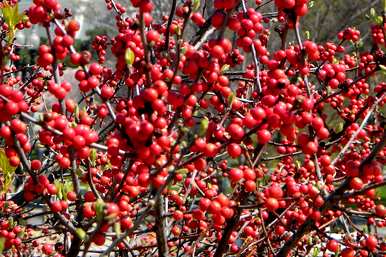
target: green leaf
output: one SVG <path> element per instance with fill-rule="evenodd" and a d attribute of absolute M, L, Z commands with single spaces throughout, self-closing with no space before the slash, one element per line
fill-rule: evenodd
<path fill-rule="evenodd" d="M 76 121 L 77 120 L 79 120 L 79 116 L 80 112 L 79 107 L 77 104 L 75 107 L 74 113 Z M 75 124 L 74 125 L 75 127 Z"/>
<path fill-rule="evenodd" d="M 302 164 L 300 160 L 296 160 L 295 163 L 295 164 L 298 170 L 302 165 Z"/>
<path fill-rule="evenodd" d="M 177 25 L 175 28 L 175 31 L 176 35 L 180 36 L 182 32 L 182 31 L 181 27 Z"/>
<path fill-rule="evenodd" d="M 383 186 L 376 189 L 376 191 L 377 195 L 381 198 L 381 202 L 382 202 L 386 201 L 386 186 Z"/>
<path fill-rule="evenodd" d="M 328 115 L 326 121 L 327 127 L 334 130 L 337 133 L 341 132 L 343 128 L 344 124 L 344 120 L 340 117 L 336 110 L 334 109 L 329 105 L 325 105 L 324 110 Z"/>
<path fill-rule="evenodd" d="M 193 6 L 193 11 L 197 11 L 200 7 L 200 4 L 201 0 L 193 0 L 193 4 L 192 2 Z"/>
<path fill-rule="evenodd" d="M 102 199 L 98 199 L 95 203 L 96 219 L 98 221 L 99 221 L 103 220 L 104 216 L 104 208 L 105 204 L 103 200 Z"/>
<path fill-rule="evenodd" d="M 311 39 L 311 36 L 310 31 L 306 30 L 308 31 L 305 31 L 305 38 L 309 40 Z"/>
<path fill-rule="evenodd" d="M 5 243 L 5 238 L 4 237 L 0 237 L 0 254 L 3 252 Z"/>
<path fill-rule="evenodd" d="M 81 228 L 77 228 L 76 231 L 77 236 L 82 240 L 84 240 L 87 236 L 86 232 Z"/>
<path fill-rule="evenodd" d="M 376 16 L 373 18 L 374 24 L 375 22 L 378 26 L 379 25 L 383 24 L 383 20 L 382 16 Z"/>
<path fill-rule="evenodd" d="M 96 165 L 97 153 L 96 149 L 91 149 L 90 156 L 90 158 L 89 158 L 92 165 L 93 166 L 95 167 Z"/>
<path fill-rule="evenodd" d="M 336 123 L 338 124 L 334 127 L 334 131 L 337 133 L 341 132 L 343 130 L 344 126 L 344 122 L 340 121 L 342 122 Z"/>
<path fill-rule="evenodd" d="M 180 192 L 181 186 L 182 185 L 170 185 L 166 188 L 169 190 L 173 190 L 178 192 L 179 190 Z"/>
<path fill-rule="evenodd" d="M 318 247 L 317 247 L 315 248 L 314 248 L 312 256 L 315 257 L 319 256 L 320 251 Z"/>
<path fill-rule="evenodd" d="M 64 185 L 58 180 L 57 179 L 54 183 L 57 189 L 58 193 L 57 192 L 57 196 L 59 199 L 63 199 L 64 196 L 66 196 L 66 193 L 64 193 Z"/>
<path fill-rule="evenodd" d="M 23 229 L 16 235 L 20 238 L 23 238 L 26 233 L 24 229 Z"/>
<path fill-rule="evenodd" d="M 21 19 L 22 19 L 22 15 L 19 14 L 18 4 L 11 6 L 8 4 L 4 4 L 2 9 L 1 9 L 5 22 L 7 23 L 9 27 L 8 35 L 8 43 L 12 43 L 13 39 L 14 39 L 15 35 L 17 29 L 16 26 Z"/>
<path fill-rule="evenodd" d="M 189 172 L 188 169 L 184 168 L 180 169 L 175 172 L 178 174 L 187 174 Z"/>
<path fill-rule="evenodd" d="M 221 69 L 221 73 L 223 73 L 229 70 L 230 69 L 230 65 L 228 64 L 226 64 L 222 66 Z"/>
<path fill-rule="evenodd" d="M 0 191 L 4 193 L 5 192 L 7 192 L 14 178 L 16 167 L 11 166 L 7 157 L 4 150 L 2 149 L 0 149 L 0 175 L 2 175 L 4 179 L 4 181 L 2 187 L 0 187 Z"/>
<path fill-rule="evenodd" d="M 256 146 L 258 143 L 257 136 L 254 132 L 250 137 L 250 139 L 251 139 L 254 146 Z"/>
<path fill-rule="evenodd" d="M 370 11 L 370 16 L 373 17 L 376 15 L 376 12 L 374 8 L 371 8 Z"/>
<path fill-rule="evenodd" d="M 205 135 L 207 131 L 209 123 L 209 121 L 207 117 L 203 117 L 205 118 L 201 119 L 199 127 L 199 131 L 198 132 L 200 133 L 198 133 L 201 137 Z"/>
<path fill-rule="evenodd" d="M 113 227 L 114 229 L 114 231 L 118 237 L 121 233 L 122 233 L 120 224 L 119 222 L 115 222 Z"/>
<path fill-rule="evenodd" d="M 127 48 L 125 54 L 125 60 L 127 65 L 132 65 L 134 63 L 135 59 L 135 55 L 133 51 L 132 52 L 131 48 Z"/>
<path fill-rule="evenodd" d="M 232 106 L 232 104 L 235 98 L 235 94 L 233 93 L 231 93 L 228 98 L 227 101 L 228 99 L 228 105 L 231 106 Z"/>
<path fill-rule="evenodd" d="M 226 177 L 219 176 L 218 179 L 220 183 L 219 182 L 219 186 L 220 192 L 221 192 L 225 194 L 229 194 L 233 192 L 233 189 L 231 185 L 230 180 Z"/>
<path fill-rule="evenodd" d="M 314 1 L 310 1 L 308 7 L 309 8 L 311 9 L 314 5 L 315 2 Z"/>

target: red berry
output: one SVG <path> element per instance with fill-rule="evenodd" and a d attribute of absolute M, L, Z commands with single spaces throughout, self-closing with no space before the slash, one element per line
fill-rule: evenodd
<path fill-rule="evenodd" d="M 269 142 L 271 138 L 272 137 L 270 132 L 268 130 L 264 129 L 257 131 L 257 136 L 259 144 L 265 144 Z"/>
<path fill-rule="evenodd" d="M 77 149 L 79 149 L 85 146 L 86 144 L 86 142 L 83 136 L 78 135 L 74 137 L 73 140 L 73 146 Z"/>
<path fill-rule="evenodd" d="M 232 182 L 237 182 L 243 178 L 243 174 L 242 170 L 235 168 L 234 168 L 229 171 L 229 176 Z"/>
<path fill-rule="evenodd" d="M 345 249 L 341 252 L 341 256 L 344 257 L 354 257 L 356 252 L 351 248 L 347 248 Z"/>
<path fill-rule="evenodd" d="M 271 197 L 267 199 L 265 203 L 265 206 L 268 210 L 273 211 L 277 210 L 279 207 L 279 203 L 277 199 Z"/>
<path fill-rule="evenodd" d="M 55 213 L 63 211 L 62 210 L 62 206 L 60 202 L 61 201 L 54 201 L 56 202 L 52 202 L 50 205 L 50 207 L 52 211 L 53 212 Z"/>
<path fill-rule="evenodd" d="M 369 250 L 373 252 L 374 251 L 375 251 L 378 245 L 378 241 L 376 237 L 372 235 L 369 235 L 366 240 L 366 246 Z"/>
<path fill-rule="evenodd" d="M 337 252 L 339 249 L 339 243 L 335 240 L 329 240 L 326 246 L 327 249 L 332 252 Z"/>
<path fill-rule="evenodd" d="M 233 143 L 232 143 L 227 146 L 227 150 L 228 154 L 233 158 L 236 158 L 240 156 L 242 152 L 242 150 L 239 144 Z"/>
<path fill-rule="evenodd" d="M 350 187 L 355 190 L 359 190 L 362 189 L 363 185 L 363 181 L 358 177 L 353 178 L 350 182 Z"/>

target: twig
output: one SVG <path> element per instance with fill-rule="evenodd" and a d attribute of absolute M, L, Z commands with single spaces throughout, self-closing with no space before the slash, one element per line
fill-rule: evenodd
<path fill-rule="evenodd" d="M 270 240 L 266 229 L 265 224 L 262 213 L 259 209 L 259 211 L 262 224 L 262 228 L 266 239 L 268 243 L 269 251 L 273 254 L 275 253 Z"/>
<path fill-rule="evenodd" d="M 274 156 L 260 159 L 262 160 L 260 161 L 270 161 L 283 158 L 291 156 L 294 156 L 299 155 L 303 153 L 302 151 L 297 151 L 297 152 L 285 154 Z"/>
<path fill-rule="evenodd" d="M 153 206 L 150 202 L 142 213 L 138 218 L 131 228 L 127 230 L 113 241 L 109 247 L 99 256 L 103 257 L 109 254 L 116 246 L 119 243 L 123 240 L 140 226 L 144 220 L 153 208 Z M 173 179 L 176 173 L 177 167 L 176 169 L 169 173 L 169 174 L 164 184 L 157 190 L 155 195 L 153 198 L 154 202 L 157 202 L 158 198 L 162 196 L 161 195 L 163 191 L 166 187 Z"/>
<path fill-rule="evenodd" d="M 110 116 L 111 116 L 114 121 L 116 120 L 116 115 L 112 107 L 111 103 L 107 100 L 105 100 L 103 99 L 109 111 Z M 56 19 L 54 19 L 54 22 L 55 24 L 63 34 L 67 34 L 66 31 L 60 22 Z M 76 53 L 75 47 L 71 45 L 68 49 L 69 49 L 70 53 Z M 101 91 L 98 85 L 95 89 L 95 92 L 97 92 L 99 96 L 101 92 Z M 88 70 L 86 66 L 82 65 L 83 70 L 88 74 Z"/>
<path fill-rule="evenodd" d="M 318 160 L 317 154 L 314 154 L 315 169 L 317 177 L 318 180 L 321 185 L 320 184 L 322 195 L 324 196 L 328 195 L 327 194 L 325 186 L 325 184 L 321 171 L 320 166 Z"/>
<path fill-rule="evenodd" d="M 295 32 L 297 41 L 299 45 L 302 50 L 303 51 L 304 51 L 304 47 L 302 42 L 300 34 L 299 25 L 295 25 Z M 304 76 L 304 81 L 306 89 L 307 95 L 312 98 L 312 96 L 309 83 L 308 78 L 307 76 Z"/>
<path fill-rule="evenodd" d="M 208 37 L 214 33 L 216 29 L 213 27 L 212 27 L 208 30 L 207 30 L 197 43 L 194 44 L 194 49 L 197 50 L 199 49 L 208 38 Z"/>
<path fill-rule="evenodd" d="M 338 154 L 335 159 L 331 162 L 331 164 L 333 167 L 336 163 L 338 161 L 342 158 L 351 145 L 354 141 L 360 132 L 364 127 L 367 123 L 369 119 L 373 113 L 377 105 L 381 102 L 383 98 L 383 94 L 380 98 L 378 98 L 372 106 L 363 120 L 360 126 L 352 135 L 350 139 L 344 147 Z"/>
<path fill-rule="evenodd" d="M 162 194 L 156 201 L 155 206 L 154 206 L 156 214 L 155 215 L 155 223 L 156 225 L 155 232 L 156 230 L 157 240 L 158 256 L 162 257 L 166 257 L 170 254 L 169 253 L 167 242 L 167 237 L 166 233 L 167 233 L 166 223 L 166 219 L 163 218 L 164 213 L 163 204 L 163 199 Z"/>
<path fill-rule="evenodd" d="M 172 5 L 168 19 L 166 30 L 165 43 L 165 48 L 167 52 L 169 51 L 170 33 L 170 28 L 172 24 L 174 16 L 176 10 L 177 0 L 173 0 Z"/>
<path fill-rule="evenodd" d="M 287 257 L 291 250 L 296 248 L 296 245 L 301 238 L 307 233 L 311 230 L 315 223 L 311 220 L 307 220 L 306 222 L 302 224 L 299 228 L 285 243 L 280 250 L 276 257 Z M 349 188 L 349 183 L 350 185 L 351 178 L 347 178 L 333 193 L 328 196 L 325 202 L 318 210 L 322 212 L 327 209 L 331 207 L 344 196 L 345 191 Z M 363 167 L 374 159 L 378 152 L 382 149 L 386 142 L 386 140 L 382 140 L 372 149 L 370 154 L 364 159 L 362 161 L 360 165 L 360 171 L 363 171 Z M 386 130 L 383 135 L 383 139 L 386 139 Z"/>
<path fill-rule="evenodd" d="M 255 68 L 255 81 L 257 88 L 258 93 L 261 94 L 262 92 L 262 88 L 260 80 L 260 71 L 259 62 L 257 58 L 257 53 L 254 44 L 252 44 L 251 47 L 252 55 Z M 244 15 L 247 15 L 247 7 L 245 1 L 246 0 L 241 0 L 243 12 L 244 12 Z"/>

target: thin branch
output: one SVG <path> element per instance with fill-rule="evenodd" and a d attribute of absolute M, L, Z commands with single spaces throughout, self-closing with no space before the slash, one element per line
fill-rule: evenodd
<path fill-rule="evenodd" d="M 255 81 L 257 88 L 258 93 L 261 94 L 262 92 L 262 88 L 260 80 L 260 71 L 259 62 L 257 58 L 257 53 L 254 44 L 252 44 L 251 47 L 252 55 L 255 68 Z M 247 7 L 245 1 L 246 0 L 241 0 L 243 12 L 244 12 L 244 15 L 247 15 Z"/>
<path fill-rule="evenodd" d="M 303 237 L 305 235 L 310 231 L 311 231 L 314 226 L 314 222 L 310 219 L 309 219 L 299 227 L 299 229 L 287 240 L 278 253 L 275 257 L 287 257 L 291 250 L 296 249 L 297 244 Z M 319 209 L 320 213 L 327 209 L 333 207 L 335 203 L 344 197 L 346 191 L 349 187 L 350 182 L 352 178 L 347 178 L 335 191 L 328 196 L 325 202 Z M 373 160 L 376 156 L 378 152 L 382 150 L 383 147 L 386 143 L 386 131 L 384 131 L 383 138 L 372 150 L 370 154 L 365 158 L 362 161 L 360 165 L 360 171 L 362 171 L 364 166 Z"/>
<path fill-rule="evenodd" d="M 381 97 L 376 100 L 372 106 L 363 120 L 361 124 L 357 130 L 352 135 L 350 139 L 343 148 L 338 154 L 335 159 L 331 162 L 331 165 L 335 165 L 337 161 L 338 161 L 343 157 L 346 152 L 350 147 L 358 135 L 365 126 L 373 113 L 377 105 L 382 101 L 383 97 L 383 94 Z"/>
<path fill-rule="evenodd" d="M 155 231 L 156 231 L 157 239 L 158 257 L 166 257 L 170 254 L 169 253 L 167 242 L 167 228 L 166 219 L 163 218 L 164 212 L 163 203 L 164 203 L 162 195 L 161 195 L 157 200 L 154 207 L 155 209 L 155 222 L 156 226 Z"/>
<path fill-rule="evenodd" d="M 170 28 L 172 24 L 174 16 L 176 10 L 177 0 L 173 0 L 172 5 L 168 19 L 166 30 L 165 43 L 165 48 L 167 52 L 169 51 L 170 33 Z"/>
<path fill-rule="evenodd" d="M 273 248 L 266 229 L 265 224 L 263 217 L 262 212 L 259 210 L 261 222 L 262 222 L 262 228 L 266 239 L 268 243 L 269 250 L 273 255 L 275 252 Z"/>
<path fill-rule="evenodd" d="M 304 48 L 300 34 L 300 31 L 298 23 L 296 26 L 295 24 L 295 32 L 297 41 L 299 45 L 303 52 L 304 50 Z M 309 83 L 308 78 L 307 76 L 304 76 L 304 81 L 306 89 L 306 90 L 308 97 L 312 97 L 311 91 Z M 304 51 L 303 54 L 304 56 Z"/>

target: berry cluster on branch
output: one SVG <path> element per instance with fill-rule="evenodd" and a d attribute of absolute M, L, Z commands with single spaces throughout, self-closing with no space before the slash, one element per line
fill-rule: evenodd
<path fill-rule="evenodd" d="M 300 256 L 381 256 L 386 254 L 386 245 L 378 231 L 386 226 L 386 209 L 379 194 L 385 187 L 386 137 L 385 126 L 386 18 L 368 27 L 372 37 L 360 48 L 361 32 L 352 26 L 336 33 L 336 42 L 317 42 L 302 39 L 301 23 L 310 5 L 309 0 L 254 0 L 214 0 L 211 15 L 204 11 L 207 1 L 193 0 L 171 1 L 170 14 L 157 20 L 153 14 L 157 6 L 150 0 L 130 0 L 135 13 L 129 14 L 117 0 L 105 0 L 108 13 L 116 20 L 116 30 L 109 35 L 98 35 L 91 41 L 90 50 L 79 51 L 74 45 L 80 26 L 68 9 L 63 9 L 58 0 L 34 0 L 29 8 L 18 15 L 18 1 L 4 0 L 0 5 L 2 10 L 0 47 L 0 254 L 7 256 L 45 255 L 74 257 L 97 253 L 101 256 L 145 256 L 155 253 L 159 256 L 268 256 L 277 257 Z M 33 27 L 44 28 L 48 41 L 39 45 L 30 78 L 19 76 L 17 47 L 14 36 L 15 29 L 28 31 Z M 64 72 L 74 70 L 74 82 L 66 81 Z M 273 33 L 279 33 L 279 49 L 273 48 Z M 271 4 L 278 12 L 263 14 L 262 9 Z M 356 220 L 364 220 L 371 230 L 366 230 Z M 32 218 L 41 218 L 44 222 L 38 225 Z"/>

